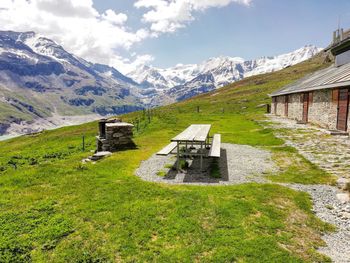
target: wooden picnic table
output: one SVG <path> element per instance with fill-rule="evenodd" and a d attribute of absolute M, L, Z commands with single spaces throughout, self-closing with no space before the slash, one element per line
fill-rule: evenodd
<path fill-rule="evenodd" d="M 183 145 L 185 146 L 185 153 L 187 152 L 188 146 L 189 145 L 193 146 L 194 145 L 198 145 L 200 146 L 200 150 L 194 155 L 199 155 L 200 157 L 200 165 L 201 171 L 203 168 L 203 157 L 205 156 L 205 152 L 203 148 L 204 147 L 205 148 L 209 142 L 209 133 L 211 128 L 211 124 L 194 124 L 189 126 L 189 127 L 172 139 L 171 140 L 171 141 L 176 143 L 177 159 L 177 168 L 179 171 L 180 167 L 179 168 L 180 160 L 180 146 Z"/>
<path fill-rule="evenodd" d="M 211 137 L 209 137 L 209 133 L 212 125 L 206 124 L 193 124 L 186 129 L 171 140 L 171 143 L 164 147 L 164 148 L 157 152 L 157 155 L 167 156 L 167 155 L 172 153 L 176 148 L 177 162 L 177 170 L 180 171 L 180 158 L 183 156 L 200 156 L 200 169 L 203 170 L 203 157 L 220 158 L 221 152 L 221 134 L 215 134 Z M 183 151 L 180 150 L 180 147 L 184 147 Z M 195 144 L 198 147 L 194 147 Z M 205 149 L 211 149 L 208 151 Z"/>

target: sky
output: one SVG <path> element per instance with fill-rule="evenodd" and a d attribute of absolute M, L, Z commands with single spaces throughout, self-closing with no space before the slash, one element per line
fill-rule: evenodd
<path fill-rule="evenodd" d="M 54 40 L 67 50 L 92 62 L 107 64 L 113 66 L 124 74 L 144 64 L 165 68 L 180 64 L 199 63 L 211 57 L 224 56 L 240 57 L 247 59 L 277 55 L 293 51 L 309 43 L 324 48 L 331 42 L 332 32 L 339 27 L 350 28 L 350 0 L 188 0 L 0 0 L 0 30 L 33 31 Z"/>

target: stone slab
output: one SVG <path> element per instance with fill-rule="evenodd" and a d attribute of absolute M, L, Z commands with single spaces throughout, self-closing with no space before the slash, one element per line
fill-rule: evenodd
<path fill-rule="evenodd" d="M 93 161 L 99 160 L 105 157 L 112 155 L 112 153 L 108 151 L 100 151 L 102 152 L 98 152 L 94 154 L 91 158 L 91 160 L 95 160 Z"/>
<path fill-rule="evenodd" d="M 102 152 L 98 152 L 94 154 L 94 156 L 99 157 L 103 157 L 111 155 L 112 153 L 108 151 L 100 151 Z"/>
<path fill-rule="evenodd" d="M 123 122 L 119 122 L 121 123 L 107 123 L 106 126 L 107 128 L 112 127 L 133 127 L 135 126 L 129 123 Z"/>
<path fill-rule="evenodd" d="M 348 136 L 349 134 L 348 132 L 336 130 L 328 130 L 327 133 L 331 135 L 338 136 Z"/>

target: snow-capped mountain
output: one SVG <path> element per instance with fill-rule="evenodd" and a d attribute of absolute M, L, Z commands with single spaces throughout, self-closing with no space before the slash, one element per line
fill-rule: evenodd
<path fill-rule="evenodd" d="M 215 89 L 216 88 L 214 75 L 209 72 L 205 74 L 200 74 L 196 77 L 185 84 L 176 86 L 168 90 L 164 93 L 165 97 L 166 95 L 171 98 L 175 98 L 179 101 L 195 96 L 195 95 L 209 92 Z"/>
<path fill-rule="evenodd" d="M 110 114 L 119 114 L 140 109 L 149 106 L 163 105 L 182 100 L 217 88 L 253 75 L 275 71 L 296 64 L 309 58 L 321 50 L 313 46 L 307 46 L 290 53 L 274 57 L 264 57 L 254 60 L 247 60 L 237 57 L 219 57 L 209 59 L 200 64 L 180 64 L 170 68 L 162 69 L 149 66 L 142 66 L 125 76 L 116 69 L 106 65 L 91 63 L 66 51 L 63 47 L 51 40 L 32 32 L 23 33 L 8 31 L 0 31 L 0 109 L 7 109 L 0 111 L 0 136 L 17 124 L 15 131 L 21 133 L 18 129 L 31 127 L 40 127 L 44 122 L 46 128 L 57 125 L 64 125 L 69 119 L 69 124 L 78 122 L 72 120 L 71 116 L 82 116 L 86 121 L 86 115 L 93 114 L 93 118 Z"/>
<path fill-rule="evenodd" d="M 131 78 L 135 80 L 144 88 L 152 89 L 152 96 L 151 103 L 156 104 L 162 103 L 159 98 L 155 102 L 155 92 L 158 92 L 162 99 L 169 102 L 174 101 L 178 101 L 226 85 L 250 76 L 276 71 L 286 67 L 294 65 L 310 58 L 322 50 L 312 45 L 308 45 L 289 53 L 272 57 L 263 57 L 253 60 L 245 60 L 239 57 L 223 57 L 211 58 L 199 64 L 178 65 L 174 67 L 165 69 L 161 69 L 149 66 L 144 66 L 127 74 Z M 165 99 L 166 95 L 170 98 Z"/>
<path fill-rule="evenodd" d="M 264 57 L 251 61 L 251 68 L 253 69 L 245 73 L 244 77 L 247 77 L 255 75 L 267 73 L 275 71 L 280 70 L 289 66 L 295 65 L 312 57 L 321 51 L 322 49 L 312 45 L 308 45 L 292 52 L 273 57 Z"/>
<path fill-rule="evenodd" d="M 143 108 L 142 97 L 138 84 L 112 67 L 91 63 L 68 52 L 61 46 L 51 40 L 31 32 L 22 33 L 7 31 L 0 31 L 0 108 L 7 111 L 0 111 L 0 134 L 4 133 L 12 123 L 32 122 L 53 117 L 71 116 L 92 114 L 96 115 L 119 114 Z"/>

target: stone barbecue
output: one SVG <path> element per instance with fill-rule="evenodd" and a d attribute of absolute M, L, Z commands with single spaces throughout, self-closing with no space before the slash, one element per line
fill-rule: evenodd
<path fill-rule="evenodd" d="M 99 136 L 97 136 L 97 152 L 104 151 L 109 151 L 111 152 L 130 148 L 134 148 L 136 146 L 132 140 L 133 132 L 132 130 L 134 126 L 129 123 L 123 122 L 119 119 L 115 119 L 109 120 L 103 119 L 99 121 Z"/>

